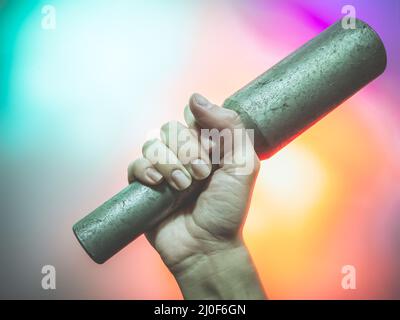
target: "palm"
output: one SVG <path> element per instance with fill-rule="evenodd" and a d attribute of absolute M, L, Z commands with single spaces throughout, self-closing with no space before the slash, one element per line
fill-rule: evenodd
<path fill-rule="evenodd" d="M 168 217 L 154 229 L 146 235 L 150 242 L 160 254 L 165 262 L 171 267 L 182 261 L 186 258 L 200 252 L 205 253 L 217 250 L 224 245 L 224 240 L 236 236 L 244 218 L 244 214 L 248 205 L 243 199 L 248 199 L 252 190 L 252 185 L 253 177 L 249 176 L 235 176 L 231 174 L 225 169 L 218 169 L 213 175 L 207 188 L 201 193 L 193 204 L 182 208 Z"/>

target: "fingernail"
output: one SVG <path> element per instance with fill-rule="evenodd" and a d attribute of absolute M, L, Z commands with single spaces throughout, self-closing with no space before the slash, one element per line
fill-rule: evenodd
<path fill-rule="evenodd" d="M 174 170 L 171 174 L 171 178 L 178 188 L 180 190 L 186 189 L 191 183 L 190 179 L 180 170 Z"/>
<path fill-rule="evenodd" d="M 200 159 L 196 159 L 191 162 L 191 167 L 193 171 L 193 172 L 196 176 L 197 177 L 201 179 L 206 178 L 210 173 L 210 169 L 209 167 L 204 160 Z"/>
<path fill-rule="evenodd" d="M 148 168 L 147 167 L 146 172 L 147 177 L 155 183 L 158 183 L 162 178 L 162 176 L 156 169 L 152 168 Z"/>
<path fill-rule="evenodd" d="M 211 106 L 210 102 L 204 97 L 201 95 L 196 93 L 193 95 L 194 101 L 195 99 L 196 104 L 204 108 L 210 108 Z"/>

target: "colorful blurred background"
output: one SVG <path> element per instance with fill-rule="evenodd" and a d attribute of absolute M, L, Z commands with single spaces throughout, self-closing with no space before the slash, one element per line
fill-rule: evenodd
<path fill-rule="evenodd" d="M 365 1 L 361 0 L 209 1 L 48 0 L 44 1 L 0 0 L 0 251 L 0 298 L 65 298 L 180 299 L 181 295 L 178 287 L 156 253 L 142 236 L 104 265 L 97 265 L 88 258 L 75 239 L 71 230 L 72 224 L 127 185 L 126 168 L 129 162 L 139 156 L 142 143 L 167 120 L 183 120 L 182 110 L 192 92 L 199 92 L 218 103 L 343 16 L 342 7 L 349 4 L 354 6 L 357 16 L 371 25 L 381 36 L 388 52 L 388 67 L 383 75 L 262 165 L 244 232 L 244 236 L 267 294 L 273 299 L 400 299 L 400 94 L 398 89 L 400 77 L 400 0 Z M 41 268 L 46 264 L 56 266 L 57 290 L 43 290 Z M 356 290 L 344 290 L 341 285 L 344 265 L 353 265 L 356 269 Z M 51 5 L 56 11 L 56 29 L 42 28 L 44 5 Z"/>

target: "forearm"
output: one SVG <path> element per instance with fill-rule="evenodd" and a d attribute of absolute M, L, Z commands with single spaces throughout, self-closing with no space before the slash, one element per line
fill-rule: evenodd
<path fill-rule="evenodd" d="M 227 249 L 217 251 L 210 254 L 200 254 L 186 259 L 178 269 L 173 272 L 185 299 L 264 299 L 266 298 L 260 283 L 258 276 L 247 249 L 243 244 L 239 244 Z"/>

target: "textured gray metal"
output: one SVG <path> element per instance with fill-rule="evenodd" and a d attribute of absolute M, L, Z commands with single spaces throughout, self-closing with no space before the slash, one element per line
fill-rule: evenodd
<path fill-rule="evenodd" d="M 375 31 L 362 21 L 356 19 L 356 29 L 343 29 L 339 21 L 297 50 L 226 100 L 223 106 L 236 110 L 242 117 L 255 125 L 264 139 L 257 139 L 257 150 L 262 158 L 268 157 L 288 143 L 306 129 L 383 72 L 386 66 L 386 55 L 384 47 Z"/>
<path fill-rule="evenodd" d="M 364 22 L 357 20 L 355 29 L 343 29 L 340 21 L 336 23 L 250 83 L 225 100 L 223 106 L 238 111 L 246 127 L 255 129 L 255 144 L 258 155 L 262 158 L 269 157 L 333 109 L 383 72 L 386 66 L 386 54 L 383 44 L 375 32 Z M 176 191 L 165 183 L 156 187 L 150 187 L 134 182 L 74 225 L 73 230 L 76 236 L 91 258 L 98 263 L 103 263 L 126 245 L 176 209 L 183 201 L 193 199 L 203 183 L 196 182 L 183 192 Z"/>

